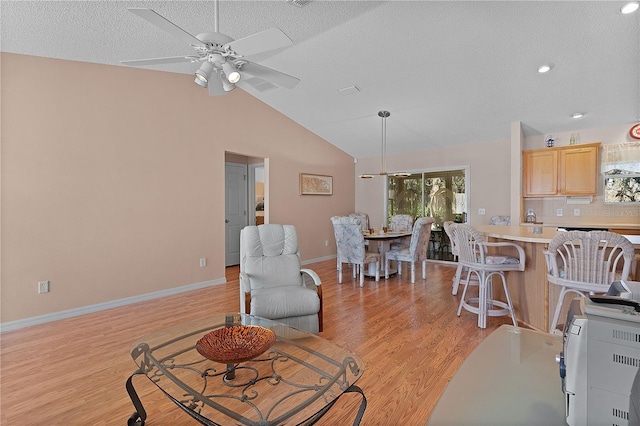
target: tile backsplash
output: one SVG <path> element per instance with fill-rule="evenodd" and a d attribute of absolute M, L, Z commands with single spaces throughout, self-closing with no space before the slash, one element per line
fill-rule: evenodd
<path fill-rule="evenodd" d="M 593 201 L 588 204 L 568 204 L 566 197 L 554 197 L 530 199 L 524 199 L 523 206 L 523 212 L 521 221 L 524 221 L 524 216 L 528 209 L 532 209 L 536 215 L 536 221 L 551 225 L 635 225 L 640 227 L 640 205 L 636 204 L 605 204 L 603 201 L 603 196 L 593 196 Z M 561 208 L 562 216 L 556 215 Z"/>

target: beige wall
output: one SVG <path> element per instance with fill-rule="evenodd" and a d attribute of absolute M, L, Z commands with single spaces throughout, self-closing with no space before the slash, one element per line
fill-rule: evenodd
<path fill-rule="evenodd" d="M 335 244 L 325 245 L 334 236 L 328 217 L 354 209 L 354 159 L 240 89 L 221 97 L 211 97 L 187 75 L 15 55 L 3 53 L 1 59 L 1 168 L 1 322 L 13 321 L 199 283 L 224 280 L 224 172 L 225 150 L 249 157 L 266 158 L 271 223 L 292 223 L 298 228 L 303 261 L 335 255 Z M 299 196 L 298 175 L 301 171 L 334 176 L 334 196 Z M 37 295 L 37 281 L 51 280 L 51 294 Z M 208 267 L 199 268 L 201 257 L 208 258 Z"/>
<path fill-rule="evenodd" d="M 487 224 L 491 215 L 509 215 L 510 209 L 510 140 L 459 145 L 416 152 L 386 155 L 388 172 L 405 171 L 412 172 L 430 170 L 455 169 L 469 167 L 469 179 L 471 184 L 469 190 L 469 221 L 473 224 Z M 385 216 L 383 205 L 385 193 L 384 178 L 377 176 L 371 179 L 361 179 L 356 177 L 356 210 L 368 213 L 373 227 L 379 227 Z M 375 157 L 359 158 L 356 167 L 356 176 L 364 173 L 376 173 L 380 171 L 380 156 Z M 485 208 L 485 215 L 481 216 L 477 213 L 479 208 Z"/>
<path fill-rule="evenodd" d="M 551 197 L 532 199 L 521 199 L 521 149 L 534 149 L 544 147 L 544 135 L 524 137 L 520 123 L 511 123 L 511 140 L 466 144 L 416 152 L 387 155 L 387 168 L 388 172 L 452 169 L 468 166 L 470 170 L 469 219 L 471 224 L 487 224 L 492 215 L 510 215 L 515 219 L 512 223 L 517 224 L 522 202 L 522 211 L 532 207 L 537 214 L 537 219 L 551 226 L 564 225 L 570 226 L 589 225 L 593 226 L 640 225 L 640 210 L 637 205 L 618 205 L 606 204 L 602 201 L 603 181 L 599 181 L 598 195 L 588 204 L 568 204 L 565 197 Z M 356 210 L 367 212 L 374 227 L 379 227 L 385 216 L 384 203 L 384 178 L 377 176 L 372 179 L 356 179 Z M 620 125 L 553 134 L 556 146 L 568 145 L 571 134 L 576 135 L 578 144 L 600 141 L 604 144 L 633 141 L 628 134 L 631 124 Z M 365 173 L 376 173 L 380 171 L 380 156 L 359 158 L 356 167 L 356 176 Z M 555 211 L 561 207 L 565 216 L 557 217 Z M 485 216 L 478 215 L 478 208 L 485 208 Z M 580 216 L 572 215 L 576 208 L 580 210 Z"/>

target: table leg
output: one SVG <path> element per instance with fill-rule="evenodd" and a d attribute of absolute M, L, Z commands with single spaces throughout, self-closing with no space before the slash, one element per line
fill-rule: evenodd
<path fill-rule="evenodd" d="M 353 423 L 353 426 L 358 426 L 361 421 L 367 406 L 367 401 L 365 396 L 361 388 L 355 385 L 350 385 L 344 392 L 341 396 L 345 393 L 350 393 L 352 392 L 361 394 L 362 398 L 362 401 L 359 408 Z M 327 412 L 337 401 L 337 398 L 335 400 L 311 417 L 301 424 L 308 425 L 312 425 L 316 423 L 320 418 L 324 416 Z"/>
<path fill-rule="evenodd" d="M 134 376 L 140 374 L 144 373 L 140 370 L 136 370 L 128 379 L 126 383 L 126 389 L 129 396 L 134 406 L 135 410 L 127 422 L 127 426 L 144 426 L 147 416 L 146 412 L 137 394 L 133 385 L 132 380 Z"/>

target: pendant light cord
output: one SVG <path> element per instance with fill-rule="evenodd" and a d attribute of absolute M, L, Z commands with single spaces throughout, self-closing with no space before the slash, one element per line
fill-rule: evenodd
<path fill-rule="evenodd" d="M 379 111 L 378 116 L 382 118 L 382 159 L 381 157 L 382 169 L 379 175 L 387 175 L 386 166 L 386 119 L 390 116 L 390 112 L 386 111 Z"/>
<path fill-rule="evenodd" d="M 219 32 L 219 4 L 218 0 L 214 0 L 214 14 L 215 12 L 214 21 L 214 32 L 217 33 Z"/>
<path fill-rule="evenodd" d="M 382 164 L 381 174 L 386 174 L 386 117 L 382 117 L 382 156 L 381 160 Z"/>

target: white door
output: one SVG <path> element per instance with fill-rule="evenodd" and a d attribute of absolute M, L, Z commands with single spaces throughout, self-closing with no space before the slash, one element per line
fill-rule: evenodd
<path fill-rule="evenodd" d="M 238 265 L 240 262 L 240 232 L 243 227 L 247 225 L 247 165 L 234 163 L 225 163 L 225 260 L 225 266 Z"/>

